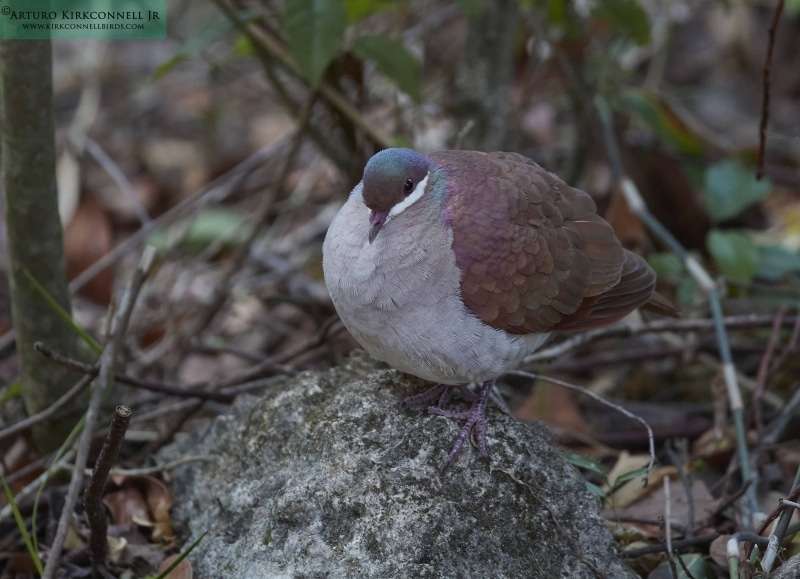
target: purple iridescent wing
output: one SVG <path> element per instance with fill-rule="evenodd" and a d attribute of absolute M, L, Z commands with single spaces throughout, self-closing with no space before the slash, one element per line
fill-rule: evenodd
<path fill-rule="evenodd" d="M 461 292 L 465 305 L 490 326 L 516 334 L 565 330 L 582 330 L 611 323 L 648 301 L 655 285 L 655 276 L 643 260 L 622 248 L 610 225 L 596 214 L 596 206 L 589 195 L 568 185 L 527 158 L 513 153 L 484 153 L 468 151 L 447 151 L 434 154 L 431 158 L 445 183 L 444 219 L 453 231 L 453 248 L 461 273 Z"/>

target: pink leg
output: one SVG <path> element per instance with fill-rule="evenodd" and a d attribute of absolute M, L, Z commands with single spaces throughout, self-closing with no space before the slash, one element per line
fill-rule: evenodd
<path fill-rule="evenodd" d="M 478 395 L 470 393 L 472 397 L 472 405 L 469 411 L 455 411 L 433 406 L 429 408 L 429 413 L 453 419 L 467 420 L 459 433 L 453 448 L 445 461 L 445 467 L 453 463 L 467 438 L 474 428 L 480 456 L 488 457 L 485 435 L 485 408 L 495 383 L 492 379 L 483 384 Z"/>
<path fill-rule="evenodd" d="M 402 403 L 407 406 L 417 406 L 434 399 L 439 395 L 439 407 L 446 405 L 452 395 L 453 386 L 441 384 L 438 384 L 419 394 L 408 397 Z"/>

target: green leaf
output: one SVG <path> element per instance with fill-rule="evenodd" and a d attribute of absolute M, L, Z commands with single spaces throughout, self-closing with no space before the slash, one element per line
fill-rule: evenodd
<path fill-rule="evenodd" d="M 354 41 L 353 50 L 357 56 L 363 60 L 369 60 L 375 62 L 381 72 L 395 82 L 399 88 L 417 102 L 421 101 L 420 66 L 417 60 L 408 53 L 403 45 L 399 41 L 383 36 L 366 35 L 358 38 Z"/>
<path fill-rule="evenodd" d="M 681 260 L 677 256 L 672 253 L 653 253 L 647 259 L 648 263 L 655 272 L 658 278 L 666 281 L 677 282 L 685 273 L 685 269 Z"/>
<path fill-rule="evenodd" d="M 614 30 L 633 39 L 639 45 L 647 44 L 650 40 L 650 24 L 646 13 L 636 0 L 601 0 L 592 12 L 594 16 L 607 21 Z"/>
<path fill-rule="evenodd" d="M 249 227 L 243 227 L 241 215 L 236 211 L 222 207 L 210 207 L 202 211 L 195 216 L 190 224 L 186 221 L 177 223 L 173 229 L 156 230 L 148 238 L 148 242 L 162 252 L 168 250 L 177 244 L 190 251 L 198 251 L 215 242 L 223 242 L 228 245 L 239 245 L 247 239 L 249 231 Z"/>
<path fill-rule="evenodd" d="M 704 196 L 707 209 L 712 220 L 719 222 L 734 217 L 739 214 L 745 209 L 761 199 L 769 192 L 771 185 L 767 179 L 756 181 L 754 172 L 735 160 L 730 159 L 711 166 L 705 172 Z"/>
<path fill-rule="evenodd" d="M 606 492 L 600 487 L 597 485 L 588 481 L 585 481 L 586 489 L 592 494 L 600 498 L 601 499 L 605 500 L 607 496 Z"/>
<path fill-rule="evenodd" d="M 3 390 L 0 394 L 0 406 L 4 405 L 4 404 L 10 400 L 21 397 L 22 393 L 22 383 L 18 381 L 11 384 Z"/>
<path fill-rule="evenodd" d="M 337 55 L 341 47 L 347 25 L 347 13 L 341 0 L 291 0 L 286 3 L 285 26 L 293 56 L 300 72 L 312 88 L 316 88 L 329 64 Z"/>
<path fill-rule="evenodd" d="M 620 108 L 626 111 L 634 111 L 650 129 L 661 143 L 684 155 L 701 155 L 704 151 L 704 143 L 696 134 L 662 97 L 640 88 L 631 88 L 622 93 L 619 100 Z"/>
<path fill-rule="evenodd" d="M 606 473 L 601 464 L 593 459 L 571 452 L 567 451 L 566 454 L 567 459 L 572 465 L 595 473 L 605 477 Z"/>
<path fill-rule="evenodd" d="M 548 5 L 548 21 L 550 25 L 557 28 L 561 28 L 564 24 L 565 20 L 565 13 L 566 9 L 565 4 L 565 0 L 549 0 Z"/>
<path fill-rule="evenodd" d="M 648 263 L 656 273 L 657 278 L 668 282 L 676 286 L 675 298 L 679 305 L 682 306 L 690 304 L 694 301 L 696 288 L 695 282 L 685 269 L 681 260 L 673 254 L 664 252 L 652 254 L 647 259 Z M 694 255 L 695 252 L 691 252 L 696 259 L 700 259 L 699 255 Z"/>
<path fill-rule="evenodd" d="M 751 239 L 746 234 L 736 231 L 725 231 L 714 229 L 707 234 L 706 244 L 720 272 L 728 279 L 735 282 L 746 284 L 751 282 L 758 268 L 758 249 Z"/>
<path fill-rule="evenodd" d="M 9 486 L 0 472 L 0 482 L 1 482 L 10 507 L 19 530 L 27 549 L 40 576 L 43 574 L 43 565 L 37 549 L 35 549 L 31 536 L 28 531 L 23 518 Z"/>
<path fill-rule="evenodd" d="M 795 251 L 791 251 L 781 246 L 773 245 L 768 246 L 758 246 L 758 262 L 756 276 L 762 279 L 773 281 L 777 281 L 787 276 L 787 275 L 800 273 L 800 255 Z"/>
<path fill-rule="evenodd" d="M 47 303 L 50 308 L 62 319 L 72 331 L 86 343 L 93 353 L 98 354 L 102 353 L 102 347 L 87 333 L 74 322 L 71 317 L 61 306 L 45 289 L 31 273 L 27 269 L 23 268 L 23 273 L 34 288 Z"/>
<path fill-rule="evenodd" d="M 619 487 L 623 484 L 631 480 L 644 476 L 647 472 L 647 466 L 645 466 L 622 474 L 615 480 L 613 485 L 615 489 Z"/>
<path fill-rule="evenodd" d="M 348 22 L 352 24 L 368 16 L 388 9 L 394 7 L 396 3 L 392 0 L 343 0 Z"/>
<path fill-rule="evenodd" d="M 158 575 L 156 579 L 166 579 L 170 575 L 171 571 L 175 569 L 180 563 L 183 560 L 195 549 L 206 535 L 208 531 L 206 530 L 185 550 L 181 554 L 178 558 L 169 565 L 162 573 Z"/>
<path fill-rule="evenodd" d="M 234 42 L 234 54 L 241 58 L 253 57 L 255 54 L 255 50 L 250 38 L 244 35 L 239 35 Z"/>

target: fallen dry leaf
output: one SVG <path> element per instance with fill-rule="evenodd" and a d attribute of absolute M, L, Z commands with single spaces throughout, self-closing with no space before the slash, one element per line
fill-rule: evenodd
<path fill-rule="evenodd" d="M 113 244 L 113 235 L 111 223 L 105 211 L 92 196 L 84 196 L 76 211 L 64 232 L 64 249 L 68 276 L 70 280 L 78 275 L 110 251 Z M 110 268 L 96 276 L 83 287 L 80 294 L 98 304 L 106 305 L 110 302 L 113 286 L 114 273 Z"/>
<path fill-rule="evenodd" d="M 193 575 L 192 567 L 188 559 L 184 558 L 166 577 L 168 579 L 192 579 Z M 180 556 L 177 554 L 168 557 L 159 565 L 159 573 L 163 572 Z"/>
<path fill-rule="evenodd" d="M 144 476 L 113 477 L 114 482 L 121 488 L 117 491 L 107 494 L 104 498 L 104 502 L 111 511 L 116 524 L 131 522 L 151 529 L 151 540 L 168 544 L 174 541 L 175 537 L 169 510 L 174 503 L 168 488 L 163 483 L 152 477 Z"/>
<path fill-rule="evenodd" d="M 649 474 L 649 482 L 647 486 L 642 485 L 642 476 L 637 476 L 621 485 L 609 497 L 609 503 L 616 509 L 625 508 L 644 497 L 660 488 L 661 481 L 664 476 L 677 476 L 677 471 L 673 466 L 655 467 Z M 608 482 L 603 489 L 608 492 L 616 485 L 616 481 L 622 476 L 645 467 L 649 461 L 649 455 L 633 455 L 624 450 L 619 456 L 616 463 L 607 476 Z"/>

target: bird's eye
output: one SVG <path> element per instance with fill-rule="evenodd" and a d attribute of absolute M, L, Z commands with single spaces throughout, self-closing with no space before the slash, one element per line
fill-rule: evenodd
<path fill-rule="evenodd" d="M 404 190 L 406 193 L 410 193 L 413 189 L 414 188 L 414 184 L 413 180 L 409 178 L 405 181 L 404 186 Z"/>

